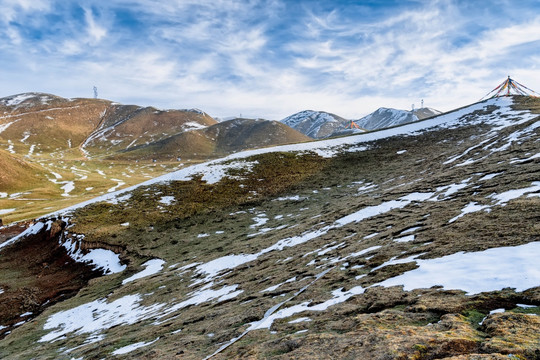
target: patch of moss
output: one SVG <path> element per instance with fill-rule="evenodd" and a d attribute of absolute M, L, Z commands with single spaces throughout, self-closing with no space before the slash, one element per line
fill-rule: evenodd
<path fill-rule="evenodd" d="M 414 345 L 413 346 L 414 353 L 411 357 L 412 360 L 419 360 L 426 359 L 427 357 L 428 351 L 428 347 L 422 344 L 416 344 Z"/>
<path fill-rule="evenodd" d="M 540 317 L 540 306 L 535 306 L 537 307 L 529 307 L 525 308 L 521 307 L 517 307 L 509 311 L 516 313 L 527 314 L 532 314 L 539 315 Z"/>
<path fill-rule="evenodd" d="M 462 314 L 474 329 L 478 329 L 480 326 L 480 324 L 487 314 L 479 311 L 475 309 L 468 309 L 470 310 L 465 310 Z"/>

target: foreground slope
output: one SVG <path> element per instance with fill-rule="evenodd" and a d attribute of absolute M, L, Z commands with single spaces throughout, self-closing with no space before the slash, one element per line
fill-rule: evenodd
<path fill-rule="evenodd" d="M 37 352 L 44 359 L 99 358 L 230 359 L 263 358 L 304 359 L 349 358 L 395 359 L 480 359 L 535 358 L 539 344 L 540 321 L 538 317 L 540 301 L 540 277 L 535 267 L 540 241 L 540 171 L 538 149 L 540 133 L 540 102 L 531 98 L 503 98 L 480 103 L 438 117 L 387 130 L 319 142 L 255 150 L 183 169 L 123 192 L 108 195 L 38 223 L 27 230 L 28 235 L 1 243 L 0 255 L 6 258 L 32 243 L 34 234 L 51 234 L 54 225 L 63 228 L 62 236 L 52 240 L 79 260 L 82 254 L 79 248 L 110 251 L 107 265 L 96 252 L 87 257 L 109 268 L 111 274 L 92 280 L 75 296 L 50 307 L 37 301 L 14 304 L 10 322 L 3 324 L 0 356 L 7 358 L 33 358 Z M 0 301 L 22 287 L 13 281 L 1 284 Z M 5 263 L 0 270 L 0 279 L 11 279 L 5 273 L 17 270 Z"/>

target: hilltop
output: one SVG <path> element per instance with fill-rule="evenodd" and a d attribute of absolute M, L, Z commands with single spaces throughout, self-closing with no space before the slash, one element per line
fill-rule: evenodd
<path fill-rule="evenodd" d="M 535 271 L 540 235 L 540 182 L 538 144 L 540 133 L 540 101 L 527 96 L 486 100 L 439 116 L 388 129 L 334 139 L 251 150 L 187 167 L 124 190 L 108 194 L 44 218 L 17 237 L 7 236 L 0 247 L 3 260 L 0 266 L 0 305 L 10 299 L 10 306 L 2 308 L 0 355 L 5 358 L 33 358 L 37 352 L 44 359 L 72 358 L 251 359 L 259 358 L 304 359 L 337 358 L 409 359 L 480 359 L 535 358 L 539 347 L 540 279 Z M 46 283 L 35 280 L 56 273 L 66 290 L 64 299 Z M 108 275 L 88 279 L 91 269 Z M 24 276 L 26 285 L 16 281 L 15 271 Z M 49 249 L 45 267 L 42 248 Z M 24 263 L 16 258 L 24 252 Z M 73 267 L 69 275 L 61 272 Z"/>

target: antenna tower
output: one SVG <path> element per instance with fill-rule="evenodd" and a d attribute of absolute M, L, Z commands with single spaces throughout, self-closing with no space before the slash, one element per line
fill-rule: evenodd
<path fill-rule="evenodd" d="M 97 99 L 98 97 L 98 91 L 96 86 L 93 87 L 94 99 Z"/>

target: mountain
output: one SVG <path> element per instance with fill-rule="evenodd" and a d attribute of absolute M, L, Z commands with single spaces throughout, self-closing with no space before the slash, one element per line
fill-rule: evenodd
<path fill-rule="evenodd" d="M 194 159 L 199 158 L 206 159 L 222 156 L 246 149 L 309 141 L 310 138 L 279 122 L 259 119 L 252 119 L 237 118 L 221 122 L 208 127 L 178 134 L 148 145 L 134 146 L 132 150 L 125 151 L 118 157 L 136 159 L 155 158 L 163 160 L 188 157 Z"/>
<path fill-rule="evenodd" d="M 131 188 L 113 192 L 41 218 L 33 224 L 0 229 L 0 335 L 0 357 L 8 359 L 56 358 L 311 359 L 480 359 L 537 358 L 540 323 L 540 276 L 538 272 L 540 201 L 539 158 L 540 98 L 506 97 L 481 102 L 428 119 L 365 134 L 246 151 L 180 169 Z"/>
<path fill-rule="evenodd" d="M 361 129 L 352 128 L 354 129 L 347 128 L 351 121 L 330 113 L 308 110 L 297 113 L 286 118 L 280 121 L 283 123 L 314 139 L 319 139 L 334 136 L 340 136 L 363 133 L 367 130 L 377 130 L 420 120 L 442 114 L 437 110 L 429 108 L 423 108 L 412 111 L 401 110 L 386 108 L 379 108 L 378 110 L 358 120 L 353 120 Z"/>
<path fill-rule="evenodd" d="M 398 125 L 411 122 L 417 121 L 418 117 L 410 111 L 400 110 L 388 108 L 380 108 L 372 113 L 362 118 L 355 121 L 359 126 L 369 130 L 374 130 L 381 129 Z"/>
<path fill-rule="evenodd" d="M 53 154 L 60 151 L 72 148 L 76 148 L 96 129 L 100 122 L 102 114 L 107 110 L 111 103 L 107 101 L 90 99 L 67 99 L 48 94 L 38 93 L 26 93 L 0 99 L 0 140 L 0 146 L 7 148 L 12 153 L 37 157 L 41 154 Z"/>
<path fill-rule="evenodd" d="M 393 109 L 389 108 L 379 108 L 378 110 L 360 119 L 354 121 L 361 127 L 370 130 L 375 130 L 382 129 L 416 121 L 442 114 L 440 111 L 430 108 L 422 108 L 411 111 Z"/>
<path fill-rule="evenodd" d="M 294 129 L 314 139 L 319 139 L 328 137 L 340 130 L 346 128 L 350 121 L 331 113 L 320 111 L 305 110 L 292 115 L 281 120 L 281 122 Z"/>
<path fill-rule="evenodd" d="M 442 114 L 442 112 L 438 110 L 431 108 L 427 107 L 424 107 L 413 110 L 413 114 L 420 120 L 421 120 L 435 116 Z"/>
<path fill-rule="evenodd" d="M 75 154 L 87 158 L 112 154 L 138 144 L 147 144 L 186 131 L 203 128 L 216 123 L 209 115 L 199 110 L 159 110 L 152 107 L 143 107 L 132 105 L 123 105 L 100 99 L 67 99 L 48 94 L 38 93 L 26 93 L 0 99 L 0 136 L 0 146 L 3 145 L 20 154 L 38 155 L 43 154 L 63 154 L 71 149 L 79 149 Z"/>
<path fill-rule="evenodd" d="M 103 153 L 108 155 L 127 150 L 138 145 L 145 145 L 157 142 L 182 133 L 204 128 L 217 123 L 212 117 L 198 109 L 184 110 L 160 110 L 150 107 L 145 107 L 118 105 L 113 105 L 103 114 L 101 124 L 87 138 L 81 146 L 82 150 L 89 155 Z"/>

